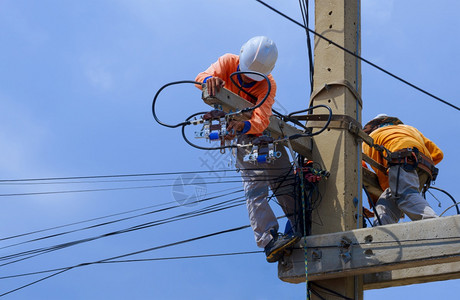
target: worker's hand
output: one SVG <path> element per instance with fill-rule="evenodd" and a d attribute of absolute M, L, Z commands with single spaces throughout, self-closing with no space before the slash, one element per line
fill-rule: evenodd
<path fill-rule="evenodd" d="M 221 88 L 225 85 L 225 81 L 218 77 L 212 77 L 206 80 L 207 91 L 210 96 L 215 96 L 216 93 L 220 91 L 220 87 Z"/>
<path fill-rule="evenodd" d="M 246 121 L 251 119 L 253 114 L 253 110 L 245 112 L 232 116 L 233 119 L 239 121 Z"/>
<path fill-rule="evenodd" d="M 226 135 L 226 139 L 230 140 L 234 138 L 237 132 L 241 132 L 244 128 L 245 123 L 242 121 L 238 121 L 232 120 L 228 122 L 227 128 L 228 134 Z"/>

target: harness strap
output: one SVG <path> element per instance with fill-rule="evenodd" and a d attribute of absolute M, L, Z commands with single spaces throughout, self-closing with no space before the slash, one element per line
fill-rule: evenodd
<path fill-rule="evenodd" d="M 385 173 L 387 172 L 387 168 L 371 158 L 367 155 L 363 153 L 362 152 L 362 157 L 364 161 L 373 167 Z"/>
<path fill-rule="evenodd" d="M 390 153 L 388 158 L 389 162 L 389 165 L 407 164 L 411 164 L 415 167 L 417 167 L 428 174 L 433 182 L 435 181 L 439 171 L 434 165 L 434 163 L 431 158 L 427 156 L 422 153 L 415 147 L 413 148 L 407 148 L 394 152 Z"/>

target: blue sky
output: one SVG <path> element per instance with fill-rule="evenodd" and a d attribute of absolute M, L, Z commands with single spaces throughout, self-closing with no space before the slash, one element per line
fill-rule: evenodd
<path fill-rule="evenodd" d="M 0 5 L 0 137 L 0 179 L 11 179 L 197 171 L 208 184 L 200 186 L 210 197 L 223 190 L 238 191 L 242 186 L 236 173 L 206 173 L 211 169 L 228 168 L 228 156 L 193 149 L 183 141 L 179 130 L 160 127 L 151 116 L 151 101 L 156 91 L 167 82 L 192 79 L 225 52 L 238 53 L 243 42 L 256 35 L 267 35 L 277 43 L 280 56 L 273 74 L 278 86 L 277 100 L 288 112 L 306 108 L 308 96 L 308 63 L 304 31 L 253 1 L 151 1 L 141 0 L 53 1 L 1 0 Z M 238 256 L 182 260 L 94 265 L 71 270 L 6 296 L 11 299 L 302 299 L 306 286 L 283 283 L 277 277 L 277 265 L 266 263 L 263 253 Z M 362 4 L 362 56 L 401 77 L 458 106 L 457 83 L 459 36 L 459 1 L 447 0 L 440 5 L 425 1 L 365 0 Z M 113 178 L 89 182 L 63 180 L 55 184 L 2 184 L 0 219 L 1 237 L 9 236 L 153 206 L 166 207 L 177 204 L 172 185 L 181 178 L 176 175 L 129 178 L 143 181 L 117 181 Z M 362 63 L 363 121 L 382 113 L 397 115 L 406 123 L 415 126 L 443 150 L 446 158 L 438 165 L 441 171 L 435 186 L 445 189 L 458 199 L 456 170 L 458 166 L 458 112 Z M 52 252 L 2 267 L 1 276 L 65 267 L 149 248 L 248 224 L 246 207 L 239 206 L 224 211 L 106 238 Z M 206 205 L 182 206 L 173 210 L 36 242 L 4 247 L 45 235 L 104 222 L 95 221 L 16 239 L 0 241 L 2 256 L 97 235 L 193 211 Z M 257 251 L 250 229 L 240 231 L 151 252 L 131 258 L 150 258 L 248 251 Z M 193 113 L 208 109 L 201 101 L 200 92 L 192 85 L 168 89 L 159 100 L 158 109 L 161 119 L 171 123 L 180 122 Z M 366 297 L 377 299 L 392 297 L 410 299 L 440 298 L 451 300 L 459 284 L 458 280 L 364 292 Z M 300 22 L 298 1 L 266 1 Z M 46 275 L 1 280 L 0 294 L 45 276 Z M 145 187 L 120 190 L 34 195 L 5 196 L 4 194 L 112 188 Z M 428 200 L 439 214 L 450 205 L 450 201 L 439 195 L 442 207 L 433 199 Z M 112 220 L 149 211 L 143 210 L 103 220 Z M 212 201 L 223 201 L 243 195 L 239 193 Z M 195 192 L 187 187 L 185 193 Z"/>

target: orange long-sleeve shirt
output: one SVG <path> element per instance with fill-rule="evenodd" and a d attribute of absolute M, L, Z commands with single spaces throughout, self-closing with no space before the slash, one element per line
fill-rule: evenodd
<path fill-rule="evenodd" d="M 431 158 L 435 164 L 439 163 L 443 158 L 443 152 L 430 140 L 423 136 L 423 134 L 414 127 L 407 125 L 390 125 L 388 126 L 382 127 L 375 130 L 370 135 L 374 140 L 374 144 L 382 145 L 390 151 L 393 152 L 407 148 L 413 148 L 415 147 L 426 156 Z M 387 162 L 383 157 L 380 152 L 364 143 L 363 146 L 363 153 L 364 153 L 379 163 L 387 167 Z M 378 177 L 379 183 L 383 190 L 389 187 L 388 178 L 388 174 L 373 167 Z"/>
<path fill-rule="evenodd" d="M 267 92 L 268 88 L 268 83 L 264 80 L 252 83 L 248 85 L 243 84 L 243 89 L 258 99 L 256 101 L 240 90 L 230 79 L 230 75 L 238 70 L 239 60 L 239 56 L 232 54 L 226 54 L 222 56 L 205 71 L 197 75 L 195 81 L 200 82 L 205 82 L 206 79 L 212 77 L 218 77 L 225 81 L 225 88 L 237 94 L 243 98 L 254 104 L 258 103 L 263 99 Z M 251 126 L 247 134 L 260 134 L 269 126 L 269 119 L 272 114 L 272 107 L 274 103 L 274 99 L 276 92 L 276 84 L 272 76 L 273 75 L 268 75 L 271 85 L 271 90 L 269 95 L 263 104 L 259 108 L 255 109 L 249 122 Z M 237 75 L 233 76 L 233 80 L 238 83 Z"/>

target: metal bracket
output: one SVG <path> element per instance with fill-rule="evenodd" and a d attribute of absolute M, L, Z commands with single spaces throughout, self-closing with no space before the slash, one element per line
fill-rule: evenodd
<path fill-rule="evenodd" d="M 350 252 L 350 248 L 352 244 L 352 241 L 349 239 L 345 237 L 343 237 L 341 241 L 339 246 L 340 252 L 339 256 L 340 256 L 344 263 L 347 263 L 351 261 L 352 257 Z"/>

